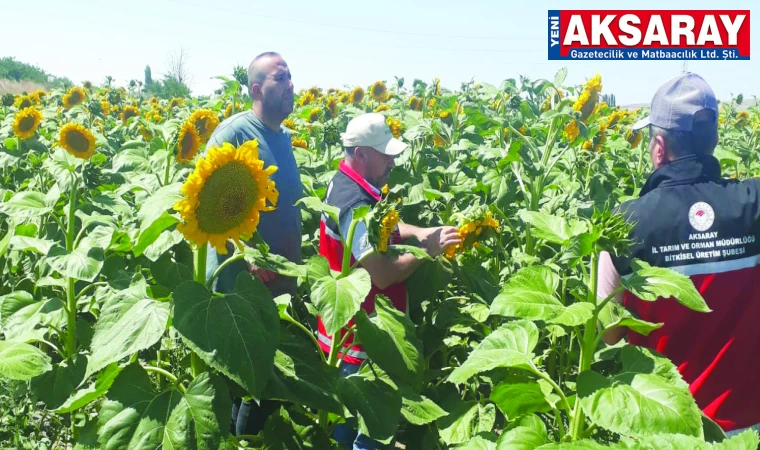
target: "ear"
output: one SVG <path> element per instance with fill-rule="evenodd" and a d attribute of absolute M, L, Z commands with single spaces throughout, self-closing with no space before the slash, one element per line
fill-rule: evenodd
<path fill-rule="evenodd" d="M 659 167 L 666 163 L 668 159 L 668 154 L 665 142 L 663 136 L 659 135 L 653 139 L 651 146 L 652 145 L 650 152 L 654 166 Z"/>
<path fill-rule="evenodd" d="M 251 93 L 250 91 L 251 98 L 256 98 L 256 96 L 260 96 L 261 94 L 261 85 L 257 83 L 253 83 L 251 87 Z"/>

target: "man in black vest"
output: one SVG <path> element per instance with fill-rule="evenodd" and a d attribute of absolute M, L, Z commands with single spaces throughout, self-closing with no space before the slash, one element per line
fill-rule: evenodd
<path fill-rule="evenodd" d="M 687 73 L 670 80 L 657 91 L 652 102 L 650 116 L 634 125 L 635 130 L 649 126 L 650 139 L 649 152 L 655 170 L 642 188 L 639 198 L 623 204 L 619 209 L 635 224 L 630 235 L 634 243 L 628 256 L 612 259 L 608 253 L 601 254 L 598 293 L 604 299 L 620 286 L 620 277 L 631 273 L 631 261 L 635 258 L 659 267 L 666 267 L 690 277 L 712 311 L 708 313 L 692 311 L 672 299 L 645 302 L 628 292 L 618 295 L 617 300 L 644 320 L 664 325 L 646 336 L 630 331 L 628 337 L 631 344 L 649 347 L 665 355 L 675 363 L 701 410 L 729 433 L 760 424 L 760 393 L 751 374 L 760 372 L 760 359 L 755 356 L 760 345 L 760 327 L 756 324 L 760 313 L 760 183 L 758 179 L 741 181 L 721 179 L 720 165 L 712 155 L 718 141 L 718 104 L 711 87 L 697 74 Z M 604 337 L 608 343 L 616 342 L 625 335 L 626 328 L 615 328 Z"/>

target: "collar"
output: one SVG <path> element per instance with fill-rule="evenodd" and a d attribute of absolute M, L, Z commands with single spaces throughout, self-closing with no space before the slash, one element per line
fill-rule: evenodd
<path fill-rule="evenodd" d="M 697 155 L 691 155 L 678 158 L 663 166 L 654 171 L 648 179 L 642 188 L 639 195 L 640 197 L 653 190 L 659 187 L 665 187 L 683 185 L 690 185 L 698 183 L 719 181 L 721 177 L 720 164 L 714 156 L 697 157 Z"/>
<path fill-rule="evenodd" d="M 339 170 L 355 182 L 374 198 L 377 202 L 381 200 L 380 190 L 372 185 L 367 181 L 357 172 L 346 164 L 344 159 L 339 165 Z"/>

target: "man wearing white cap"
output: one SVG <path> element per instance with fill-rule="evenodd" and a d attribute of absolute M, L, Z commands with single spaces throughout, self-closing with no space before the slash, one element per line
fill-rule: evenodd
<path fill-rule="evenodd" d="M 712 155 L 718 141 L 718 106 L 714 93 L 706 81 L 694 73 L 685 73 L 666 82 L 654 95 L 649 116 L 634 125 L 635 130 L 649 127 L 649 153 L 655 170 L 641 189 L 639 198 L 625 203 L 619 208 L 634 225 L 630 235 L 634 243 L 629 254 L 614 258 L 604 252 L 600 257 L 598 296 L 604 299 L 619 289 L 621 276 L 631 273 L 631 261 L 635 258 L 656 266 L 669 268 L 689 277 L 712 311 L 708 313 L 694 312 L 672 299 L 645 302 L 628 291 L 620 294 L 615 298 L 645 321 L 664 324 L 646 336 L 624 328 L 613 328 L 604 338 L 610 345 L 628 333 L 629 343 L 654 349 L 673 360 L 703 412 L 729 433 L 760 424 L 760 391 L 752 374 L 760 373 L 760 359 L 756 356 L 760 343 L 760 328 L 757 324 L 760 306 L 760 178 L 741 181 L 721 179 L 720 164 Z"/>
<path fill-rule="evenodd" d="M 355 209 L 364 206 L 373 206 L 381 200 L 380 188 L 386 184 L 389 174 L 395 166 L 394 159 L 409 146 L 393 136 L 383 115 L 376 113 L 366 113 L 350 121 L 342 138 L 345 151 L 345 157 L 327 189 L 326 202 L 340 209 L 339 224 L 323 214 L 320 226 L 320 254 L 328 259 L 332 270 L 340 271 L 344 249 L 340 235 L 346 235 Z M 350 263 L 361 260 L 361 265 L 370 275 L 372 288 L 361 307 L 369 314 L 373 312 L 376 295 L 385 295 L 396 308 L 402 311 L 406 311 L 406 279 L 424 262 L 410 254 L 388 256 L 372 252 L 366 225 L 361 221 L 355 228 Z M 461 243 L 457 228 L 449 226 L 430 228 L 421 228 L 400 222 L 389 238 L 388 244 L 398 244 L 407 239 L 413 238 L 419 241 L 430 256 L 434 258 L 443 253 L 446 247 Z M 338 425 L 334 436 L 339 442 L 355 450 L 366 450 L 380 448 L 380 444 L 344 425 Z M 359 344 L 354 344 L 352 338 L 348 338 L 342 353 L 341 375 L 345 376 L 357 372 L 366 355 Z M 332 341 L 318 317 L 319 343 L 323 350 L 329 353 Z"/>

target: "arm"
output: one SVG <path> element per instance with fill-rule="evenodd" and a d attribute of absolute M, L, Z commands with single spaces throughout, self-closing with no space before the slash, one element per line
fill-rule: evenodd
<path fill-rule="evenodd" d="M 599 262 L 599 269 L 597 289 L 597 298 L 604 299 L 621 287 L 621 278 L 614 265 L 608 252 L 601 252 Z M 612 345 L 616 343 L 621 339 L 625 337 L 626 331 L 625 327 L 616 327 L 606 332 L 603 338 L 608 345 Z M 622 305 L 623 299 L 623 293 L 619 292 L 612 300 Z"/>

